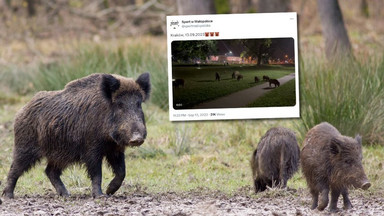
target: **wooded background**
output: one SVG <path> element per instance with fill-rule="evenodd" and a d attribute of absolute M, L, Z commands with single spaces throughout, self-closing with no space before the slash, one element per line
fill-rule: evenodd
<path fill-rule="evenodd" d="M 336 50 L 343 52 L 350 52 L 351 47 L 346 29 L 355 27 L 365 32 L 376 31 L 379 35 L 384 33 L 384 28 L 382 24 L 384 14 L 383 10 L 384 0 L 351 0 L 347 1 L 327 0 L 310 1 L 306 0 L 182 0 L 56 0 L 0 0 L 0 39 L 4 42 L 11 40 L 27 40 L 31 38 L 43 38 L 68 36 L 73 37 L 89 37 L 98 40 L 99 38 L 135 36 L 146 34 L 153 35 L 164 35 L 166 31 L 165 20 L 166 15 L 189 14 L 243 13 L 256 12 L 275 12 L 296 11 L 299 15 L 300 36 L 323 33 L 328 57 Z M 343 15 L 349 18 L 343 21 Z M 254 23 L 254 28 L 257 28 L 257 23 Z M 347 27 L 343 27 L 345 22 Z"/>

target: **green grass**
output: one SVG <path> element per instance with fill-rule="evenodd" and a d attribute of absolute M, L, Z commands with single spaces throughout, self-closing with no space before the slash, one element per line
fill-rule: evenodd
<path fill-rule="evenodd" d="M 263 134 L 271 127 L 280 126 L 295 128 L 291 120 L 267 121 L 226 121 L 179 123 L 170 123 L 167 119 L 168 113 L 153 105 L 144 107 L 146 113 L 155 113 L 157 118 L 149 118 L 147 122 L 148 137 L 145 143 L 139 148 L 127 148 L 126 153 L 126 168 L 127 174 L 123 185 L 116 195 L 138 189 L 144 190 L 149 193 L 166 192 L 184 192 L 192 190 L 217 190 L 230 195 L 234 194 L 243 188 L 252 187 L 251 172 L 249 162 L 252 152 Z M 44 159 L 40 164 L 20 178 L 17 185 L 15 195 L 19 197 L 25 195 L 56 193 L 44 172 L 46 163 Z M 383 181 L 384 171 L 382 163 L 384 156 L 384 146 L 364 146 L 363 151 L 364 156 L 363 163 L 368 177 L 371 181 L 372 187 L 367 193 L 379 194 L 384 190 Z M 72 194 L 90 194 L 91 184 L 83 166 L 75 165 L 65 170 L 62 176 L 63 181 Z M 6 180 L 6 176 L 10 166 L 13 146 L 13 135 L 9 125 L 7 129 L 0 127 L 0 140 L 2 144 L 0 156 L 0 179 L 3 183 L 0 187 L 2 189 Z M 300 171 L 287 184 L 291 188 L 306 190 L 306 183 Z M 104 161 L 103 166 L 103 180 L 102 187 L 104 191 L 113 177 L 113 173 Z M 20 105 L 14 104 L 0 109 L 0 113 L 12 116 Z M 189 150 L 181 153 L 178 146 L 182 140 Z M 0 122 L 1 126 L 10 121 L 5 120 Z M 268 196 L 277 192 L 272 191 L 266 193 Z"/>
<path fill-rule="evenodd" d="M 220 190 L 226 193 L 234 193 L 240 188 L 251 184 L 251 173 L 249 165 L 250 156 L 259 139 L 268 128 L 282 124 L 290 127 L 294 127 L 290 122 L 286 121 L 277 122 L 273 121 L 242 121 L 234 122 L 226 121 L 183 123 L 172 123 L 168 121 L 168 113 L 154 105 L 147 105 L 143 107 L 147 117 L 147 124 L 148 136 L 146 142 L 140 148 L 130 148 L 126 150 L 126 158 L 127 174 L 125 182 L 119 193 L 130 191 L 133 186 L 140 186 L 150 192 L 159 192 L 174 191 L 178 192 L 196 189 L 203 187 L 214 190 Z M 25 194 L 32 194 L 53 193 L 54 190 L 44 172 L 46 163 L 44 159 L 40 164 L 20 178 L 16 190 L 16 197 Z M 0 122 L 0 143 L 2 143 L 0 157 L 0 179 L 3 183 L 0 187 L 3 188 L 12 159 L 13 143 L 13 134 L 9 118 Z M 63 174 L 62 178 L 69 191 L 75 194 L 89 194 L 91 182 L 86 175 L 84 167 L 76 165 L 68 168 Z M 0 107 L 0 115 L 13 117 L 22 104 L 21 103 Z M 114 176 L 105 162 L 103 168 L 103 190 Z M 7 130 L 1 126 L 8 123 Z"/>
<path fill-rule="evenodd" d="M 254 77 L 257 76 L 261 80 L 263 75 L 266 75 L 272 78 L 276 79 L 294 72 L 294 68 L 292 67 L 277 66 L 275 65 L 259 67 L 255 66 L 223 66 L 203 66 L 198 68 L 194 66 L 175 66 L 172 71 L 174 79 L 181 78 L 185 80 L 184 87 L 174 88 L 173 97 L 174 108 L 179 109 L 188 109 L 200 103 L 219 98 L 244 89 L 252 87 L 264 83 L 264 81 L 256 83 L 254 81 Z M 232 79 L 232 73 L 238 71 L 245 77 L 239 81 Z M 215 73 L 218 71 L 221 77 L 221 81 L 215 81 Z M 176 104 L 182 104 L 180 106 Z"/>
<path fill-rule="evenodd" d="M 164 109 L 168 109 L 167 88 L 167 81 L 166 58 L 165 50 L 152 43 L 140 43 L 135 41 L 127 44 L 116 42 L 115 44 L 93 45 L 78 45 L 77 51 L 74 55 L 55 63 L 45 64 L 41 64 L 36 67 L 7 66 L 0 75 L 0 84 L 7 86 L 12 91 L 22 95 L 33 93 L 43 90 L 61 90 L 70 81 L 76 79 L 95 73 L 104 73 L 119 74 L 128 77 L 136 78 L 142 73 L 148 71 L 151 75 L 152 90 L 151 101 L 155 104 Z"/>
<path fill-rule="evenodd" d="M 300 70 L 301 74 L 300 90 L 301 96 L 301 114 L 303 126 L 300 130 L 302 136 L 311 128 L 317 124 L 326 121 L 338 128 L 342 134 L 354 137 L 358 133 L 362 135 L 364 143 L 377 143 L 382 144 L 384 140 L 384 111 L 383 107 L 384 103 L 384 59 L 378 60 L 372 59 L 368 62 L 362 63 L 346 59 L 340 60 L 341 64 L 332 64 L 324 60 L 303 59 Z"/>
<path fill-rule="evenodd" d="M 363 135 L 364 143 L 376 141 L 377 145 L 364 145 L 363 150 L 365 171 L 372 184 L 367 194 L 382 194 L 384 190 L 383 182 L 384 171 L 382 162 L 384 158 L 383 133 L 383 88 L 384 64 L 382 60 L 363 63 L 345 63 L 341 65 L 327 65 L 325 61 L 311 59 L 302 61 L 300 73 L 301 101 L 301 110 L 302 120 L 253 120 L 171 123 L 168 119 L 169 115 L 165 110 L 167 102 L 167 81 L 165 52 L 151 44 L 132 43 L 128 44 L 117 43 L 113 46 L 104 45 L 82 46 L 75 55 L 54 64 L 24 67 L 8 65 L 0 72 L 0 150 L 0 190 L 4 188 L 7 174 L 11 164 L 14 139 L 12 125 L 15 114 L 32 96 L 36 91 L 44 89 L 49 90 L 60 89 L 70 80 L 95 72 L 116 73 L 134 77 L 146 70 L 150 71 L 153 85 L 152 103 L 143 105 L 147 126 L 148 136 L 142 147 L 126 149 L 126 167 L 127 175 L 119 194 L 139 188 L 149 192 L 182 192 L 201 189 L 218 190 L 230 195 L 243 188 L 252 186 L 251 173 L 249 159 L 258 142 L 269 128 L 279 126 L 286 127 L 298 132 L 299 146 L 309 128 L 321 121 L 328 121 L 335 125 L 343 134 L 352 135 L 359 132 Z M 44 173 L 45 160 L 19 179 L 16 189 L 16 196 L 35 194 L 55 193 L 53 187 Z M 64 171 L 62 178 L 71 194 L 90 194 L 91 184 L 83 166 L 73 165 Z M 255 75 L 263 76 L 246 67 L 239 69 L 244 76 L 241 86 L 248 88 Z M 297 189 L 306 189 L 306 184 L 300 171 L 288 182 L 288 186 Z M 103 167 L 103 191 L 114 175 L 104 162 Z M 293 72 L 290 68 L 271 68 L 264 73 L 277 74 L 275 78 Z M 221 72 L 223 82 L 208 82 L 212 89 L 214 84 L 230 84 L 231 71 Z M 284 89 L 294 82 L 276 88 L 271 94 L 282 94 Z M 208 72 L 198 79 L 214 80 L 214 73 Z M 272 190 L 260 196 L 278 193 Z M 236 80 L 233 85 L 240 84 Z"/>
<path fill-rule="evenodd" d="M 277 88 L 267 93 L 248 105 L 248 107 L 269 107 L 288 106 L 294 106 L 296 103 L 295 83 L 295 79 L 293 79 L 284 84 Z"/>

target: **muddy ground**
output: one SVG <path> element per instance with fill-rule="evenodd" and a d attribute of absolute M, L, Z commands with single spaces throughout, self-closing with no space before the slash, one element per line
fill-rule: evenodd
<path fill-rule="evenodd" d="M 173 215 L 177 216 L 192 215 L 305 215 L 330 215 L 328 208 L 323 212 L 309 209 L 311 200 L 306 191 L 292 192 L 282 192 L 277 191 L 267 192 L 258 197 L 250 195 L 250 191 L 248 189 L 244 191 L 231 196 L 223 194 L 219 192 L 202 192 L 202 190 L 186 193 L 171 193 L 151 194 L 141 191 L 94 199 L 87 195 L 75 195 L 69 198 L 62 198 L 57 196 L 52 193 L 44 195 L 36 195 L 32 196 L 24 195 L 19 195 L 13 200 L 2 198 L 3 203 L 0 206 L 0 215 Z M 356 193 L 350 196 L 353 205 L 353 209 L 347 211 L 343 210 L 333 215 L 384 215 L 384 198 L 380 196 L 369 196 Z M 338 205 L 340 208 L 342 204 L 340 200 Z"/>

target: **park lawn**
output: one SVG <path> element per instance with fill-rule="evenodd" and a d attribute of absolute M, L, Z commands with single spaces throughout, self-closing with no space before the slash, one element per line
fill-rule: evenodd
<path fill-rule="evenodd" d="M 253 102 L 247 105 L 249 107 L 268 107 L 289 106 L 294 106 L 296 103 L 295 78 L 282 85 L 269 92 L 257 99 Z"/>
<path fill-rule="evenodd" d="M 380 109 L 383 97 L 382 78 L 383 61 L 379 61 L 380 65 L 371 63 L 358 67 L 351 64 L 344 68 L 333 68 L 322 61 L 310 62 L 303 65 L 301 86 L 305 91 L 301 91 L 302 101 L 301 119 L 277 120 L 247 120 L 225 121 L 183 122 L 169 122 L 169 114 L 163 106 L 166 101 L 166 57 L 160 58 L 162 51 L 154 46 L 142 47 L 141 51 L 145 50 L 149 53 L 140 53 L 138 47 L 130 45 L 121 49 L 111 50 L 101 47 L 99 52 L 88 51 L 83 57 L 61 63 L 58 67 L 40 67 L 30 75 L 30 66 L 23 68 L 11 67 L 0 75 L 0 183 L 0 192 L 5 186 L 7 174 L 11 165 L 14 139 L 12 124 L 17 111 L 30 100 L 32 96 L 39 88 L 24 93 L 23 89 L 30 86 L 28 82 L 39 83 L 60 83 L 60 85 L 47 88 L 49 90 L 62 88 L 66 82 L 67 73 L 79 74 L 79 70 L 71 70 L 77 68 L 91 72 L 112 72 L 135 78 L 141 71 L 151 71 L 151 80 L 153 84 L 153 93 L 149 102 L 143 105 L 148 134 L 146 141 L 141 147 L 126 149 L 126 177 L 122 186 L 116 196 L 138 189 L 150 192 L 181 192 L 193 190 L 206 191 L 218 190 L 230 194 L 252 187 L 252 180 L 249 162 L 252 153 L 260 139 L 268 129 L 279 126 L 289 128 L 295 132 L 300 146 L 308 128 L 319 121 L 340 122 L 337 127 L 346 130 L 350 127 L 351 135 L 361 131 L 365 140 L 370 137 L 382 139 L 381 133 L 383 120 Z M 383 167 L 384 151 L 383 142 L 373 142 L 379 145 L 366 145 L 366 140 L 363 147 L 363 167 L 373 186 L 367 191 L 351 190 L 358 195 L 382 195 L 384 190 L 384 171 Z M 20 178 L 14 196 L 55 194 L 54 189 L 44 172 L 46 163 L 44 160 Z M 83 166 L 73 165 L 64 171 L 62 178 L 69 191 L 73 194 L 90 194 L 91 184 Z M 288 183 L 288 187 L 306 191 L 304 196 L 310 197 L 306 184 L 300 171 Z M 103 162 L 103 182 L 102 187 L 104 192 L 114 173 Z M 259 69 L 267 73 L 278 74 L 275 70 L 284 73 L 284 69 L 288 70 L 286 75 L 294 71 L 289 68 L 268 66 Z M 248 67 L 243 67 L 244 83 L 252 83 L 254 76 Z M 225 79 L 231 78 L 231 71 L 222 74 L 223 81 L 209 84 L 229 84 L 230 79 L 225 83 Z M 112 57 L 120 55 L 118 50 L 135 50 L 139 53 L 134 55 L 123 52 L 120 58 Z M 354 118 L 357 112 L 371 118 L 366 119 Z M 214 73 L 210 75 L 201 79 L 214 80 Z M 371 99 L 366 102 L 360 101 L 356 102 L 356 98 Z M 59 77 L 51 82 L 45 82 L 54 76 Z M 130 62 L 135 56 L 139 61 Z M 255 196 L 264 196 L 269 194 L 263 193 Z M 4 93 L 2 87 L 8 87 Z M 376 101 L 369 97 L 377 97 Z M 187 70 L 186 74 L 193 73 Z M 233 70 L 237 68 L 226 67 Z M 151 58 L 146 57 L 150 54 Z"/>
<path fill-rule="evenodd" d="M 201 191 L 220 191 L 229 195 L 233 194 L 245 188 L 252 196 L 252 175 L 249 163 L 252 153 L 260 139 L 269 128 L 279 126 L 287 127 L 295 131 L 295 120 L 280 120 L 276 121 L 258 120 L 224 121 L 177 123 L 168 122 L 168 113 L 151 104 L 143 107 L 147 120 L 148 137 L 143 145 L 139 147 L 126 149 L 126 177 L 122 186 L 117 192 L 116 196 L 137 190 L 141 190 L 151 193 Z M 14 139 L 12 128 L 13 119 L 16 112 L 25 102 L 0 106 L 0 141 L 2 145 L 0 156 L 0 178 L 1 184 L 0 189 L 4 188 L 7 174 L 11 165 Z M 19 179 L 14 196 L 19 197 L 26 195 L 47 195 L 56 193 L 44 171 L 47 161 L 43 160 Z M 384 146 L 363 146 L 363 163 L 366 173 L 372 184 L 372 188 L 368 192 L 355 191 L 359 193 L 374 194 L 381 194 L 384 189 L 382 184 L 384 176 L 384 171 L 381 167 L 384 156 Z M 84 165 L 71 165 L 63 172 L 62 179 L 68 190 L 74 195 L 89 195 L 91 191 L 91 182 L 86 173 Z M 307 191 L 306 184 L 301 172 L 297 172 L 288 183 L 288 187 Z M 113 177 L 113 173 L 104 160 L 103 167 L 103 175 L 102 188 L 104 192 L 107 186 Z M 299 145 L 302 143 L 299 137 Z"/>
<path fill-rule="evenodd" d="M 259 66 L 240 66 L 236 65 L 232 66 L 222 66 L 217 65 L 215 66 L 202 66 L 198 68 L 195 66 L 175 66 L 173 69 L 173 79 L 180 78 L 185 80 L 184 87 L 172 88 L 174 89 L 173 96 L 173 105 L 175 109 L 190 109 L 201 103 L 219 98 L 241 90 L 249 88 L 264 83 L 265 81 L 254 83 L 254 77 L 257 76 L 261 81 L 263 75 L 266 75 L 273 79 L 279 78 L 289 74 L 294 73 L 294 67 L 290 66 L 284 66 L 274 65 L 257 67 Z M 239 81 L 232 79 L 232 73 L 238 71 L 245 77 Z M 221 77 L 221 81 L 215 81 L 215 73 L 218 72 Z"/>

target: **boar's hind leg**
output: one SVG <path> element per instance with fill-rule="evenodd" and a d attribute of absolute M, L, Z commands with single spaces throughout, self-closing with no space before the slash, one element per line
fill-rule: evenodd
<path fill-rule="evenodd" d="M 30 169 L 41 157 L 38 149 L 19 148 L 18 149 L 16 144 L 15 146 L 14 155 L 14 159 L 11 166 L 7 179 L 7 184 L 2 194 L 7 197 L 9 198 L 13 198 L 14 196 L 14 190 L 18 179 L 22 174 Z"/>
<path fill-rule="evenodd" d="M 60 177 L 62 173 L 62 169 L 55 167 L 53 164 L 49 163 L 48 162 L 47 168 L 46 166 L 45 172 L 52 184 L 55 188 L 59 196 L 69 196 L 69 194 L 62 181 L 60 178 Z"/>
<path fill-rule="evenodd" d="M 310 189 L 310 192 L 312 196 L 312 204 L 311 209 L 314 210 L 318 205 L 318 200 L 319 192 L 313 189 Z"/>
<path fill-rule="evenodd" d="M 329 192 L 329 189 L 328 188 L 321 190 L 320 201 L 318 206 L 318 210 L 322 211 L 327 207 L 329 200 L 328 196 Z"/>
<path fill-rule="evenodd" d="M 96 157 L 98 158 L 96 158 L 92 160 L 88 160 L 86 163 L 87 170 L 88 174 L 91 179 L 92 185 L 92 196 L 95 197 L 95 198 L 100 196 L 103 195 L 101 190 L 102 174 L 102 158 Z"/>
<path fill-rule="evenodd" d="M 287 158 L 285 154 L 286 150 L 285 149 L 285 144 L 283 144 L 281 148 L 280 154 L 280 158 L 279 173 L 278 186 L 281 188 L 286 188 L 287 183 L 288 179 L 288 175 L 287 168 L 288 170 L 287 163 Z"/>
<path fill-rule="evenodd" d="M 107 160 L 111 166 L 115 175 L 115 176 L 108 186 L 106 193 L 109 195 L 113 194 L 120 188 L 125 177 L 125 164 L 124 157 L 125 159 L 124 153 L 120 152 L 114 152 L 110 154 L 107 154 Z"/>
<path fill-rule="evenodd" d="M 336 190 L 332 189 L 331 192 L 331 196 L 330 211 L 333 212 L 337 212 L 338 208 L 337 210 L 337 205 L 338 199 L 340 195 L 340 191 L 338 190 Z"/>
<path fill-rule="evenodd" d="M 349 199 L 348 194 L 348 189 L 343 189 L 341 192 L 343 197 L 344 209 L 351 209 L 352 207 L 352 205 Z"/>

